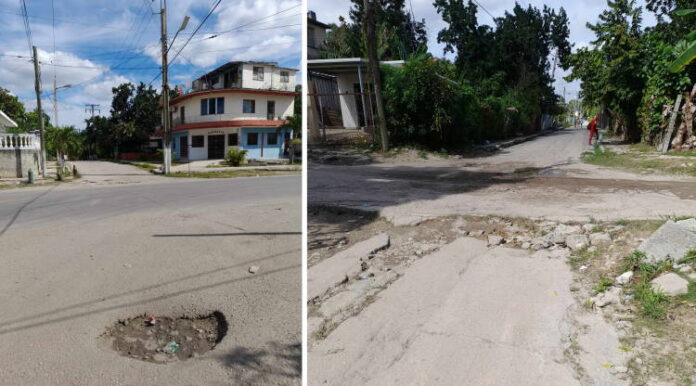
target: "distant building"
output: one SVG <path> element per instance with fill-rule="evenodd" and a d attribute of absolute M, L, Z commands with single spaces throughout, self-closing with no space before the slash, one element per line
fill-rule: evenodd
<path fill-rule="evenodd" d="M 294 112 L 295 84 L 296 69 L 279 67 L 275 62 L 251 62 L 229 62 L 193 81 L 191 89 L 171 101 L 172 127 L 172 141 L 174 158 L 178 160 L 189 160 L 222 159 L 230 148 L 248 150 L 247 159 L 279 159 L 286 158 L 288 145 L 292 135 L 289 129 L 279 129 Z"/>
<path fill-rule="evenodd" d="M 323 48 L 327 35 L 327 31 L 330 27 L 330 25 L 317 21 L 316 12 L 310 11 L 307 14 L 307 52 L 308 59 L 317 59 L 321 58 L 321 51 Z"/>

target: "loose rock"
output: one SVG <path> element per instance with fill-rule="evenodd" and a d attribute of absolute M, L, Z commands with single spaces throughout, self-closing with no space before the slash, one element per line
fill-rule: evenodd
<path fill-rule="evenodd" d="M 627 271 L 617 277 L 616 276 L 615 282 L 620 285 L 624 285 L 629 283 L 635 272 L 631 271 Z"/>
<path fill-rule="evenodd" d="M 588 245 L 589 242 L 587 236 L 583 235 L 570 235 L 566 237 L 566 244 L 570 249 L 575 251 L 576 250 L 580 249 Z"/>
<path fill-rule="evenodd" d="M 641 243 L 638 249 L 646 255 L 648 261 L 652 263 L 664 261 L 669 258 L 675 261 L 680 259 L 690 250 L 696 247 L 696 233 L 690 231 L 674 222 L 669 221 L 662 226 L 648 238 Z"/>
<path fill-rule="evenodd" d="M 491 246 L 496 246 L 504 243 L 504 241 L 505 241 L 503 237 L 496 235 L 489 235 L 488 238 L 488 245 Z"/>
<path fill-rule="evenodd" d="M 254 266 L 256 265 L 249 267 L 249 273 L 253 274 L 257 273 L 260 268 L 259 266 Z"/>
<path fill-rule="evenodd" d="M 684 294 L 688 292 L 688 281 L 679 276 L 680 275 L 670 272 L 662 275 L 656 278 L 651 281 L 651 286 L 654 291 L 662 291 L 665 295 L 670 296 L 675 296 L 680 294 Z"/>

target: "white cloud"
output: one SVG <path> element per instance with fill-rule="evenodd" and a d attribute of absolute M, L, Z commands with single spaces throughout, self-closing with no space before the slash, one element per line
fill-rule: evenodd
<path fill-rule="evenodd" d="M 60 81 L 60 85 L 80 83 L 96 77 L 105 72 L 108 68 L 66 52 L 57 51 L 54 59 L 53 54 L 38 48 L 37 52 L 40 65 L 42 85 L 43 90 L 53 89 L 53 72 Z M 34 90 L 34 68 L 33 63 L 26 53 L 17 51 L 5 51 L 0 59 L 0 83 L 17 93 L 29 92 Z"/>

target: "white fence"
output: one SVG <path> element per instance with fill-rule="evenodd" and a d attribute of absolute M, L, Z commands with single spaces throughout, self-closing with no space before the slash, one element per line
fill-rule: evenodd
<path fill-rule="evenodd" d="M 0 133 L 0 151 L 9 150 L 40 150 L 40 141 L 37 135 L 31 134 L 10 134 Z"/>

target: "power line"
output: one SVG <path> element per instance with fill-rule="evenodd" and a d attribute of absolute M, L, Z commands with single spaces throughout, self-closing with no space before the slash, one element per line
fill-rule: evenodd
<path fill-rule="evenodd" d="M 191 40 L 202 26 L 212 14 L 221 2 L 223 0 L 218 0 L 216 2 L 208 13 L 195 29 L 191 35 L 184 44 L 178 51 L 175 55 L 167 64 L 168 65 L 174 62 L 176 59 L 186 47 Z M 155 80 L 161 76 L 161 72 L 149 83 L 151 85 Z"/>
<path fill-rule="evenodd" d="M 25 35 L 26 35 L 30 53 L 30 55 L 33 55 L 33 42 L 31 32 L 26 5 L 25 0 L 20 0 L 20 4 L 21 10 L 23 16 L 23 20 L 25 29 Z"/>
<path fill-rule="evenodd" d="M 479 0 L 472 0 L 481 8 L 495 21 L 495 17 L 484 7 L 477 1 Z"/>
<path fill-rule="evenodd" d="M 216 37 L 219 35 L 237 31 L 242 28 L 250 25 L 257 24 L 257 23 L 293 9 L 298 7 L 303 4 L 297 4 L 297 5 L 287 8 L 265 17 L 238 26 L 228 30 L 218 32 L 214 32 L 213 35 L 202 39 L 201 40 L 207 39 L 211 39 Z"/>

